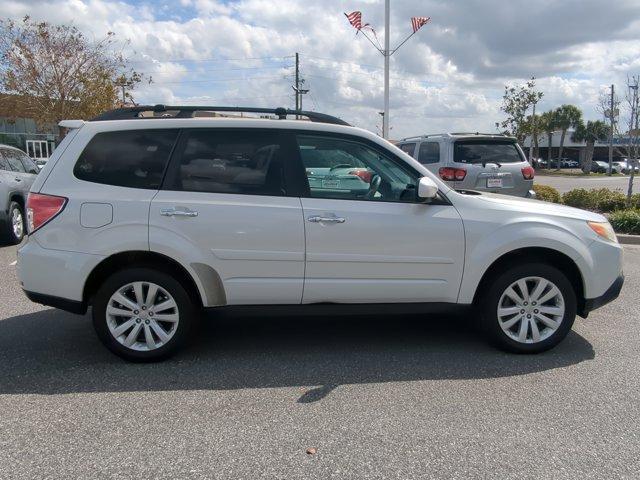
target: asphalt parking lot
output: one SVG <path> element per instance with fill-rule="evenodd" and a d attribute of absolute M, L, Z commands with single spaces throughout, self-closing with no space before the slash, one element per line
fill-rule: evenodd
<path fill-rule="evenodd" d="M 599 176 L 587 177 L 555 176 L 539 174 L 535 178 L 535 184 L 550 186 L 557 189 L 560 193 L 564 193 L 576 188 L 593 189 L 607 188 L 611 190 L 619 190 L 626 194 L 628 186 L 629 176 Z M 635 185 L 634 191 L 637 191 L 640 184 L 640 180 L 636 178 L 634 181 Z"/>
<path fill-rule="evenodd" d="M 472 328 L 473 318 L 369 317 L 224 318 L 207 320 L 193 346 L 168 362 L 149 365 L 128 364 L 110 354 L 98 343 L 88 319 L 28 303 L 15 279 L 15 247 L 0 247 L 0 478 L 363 478 L 636 479 L 640 477 L 640 304 L 640 247 L 625 247 L 626 284 L 619 300 L 593 313 L 588 320 L 578 319 L 567 340 L 554 350 L 538 356 L 509 355 L 489 348 Z"/>

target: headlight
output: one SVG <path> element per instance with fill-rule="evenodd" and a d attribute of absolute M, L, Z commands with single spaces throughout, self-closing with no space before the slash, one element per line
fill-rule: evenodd
<path fill-rule="evenodd" d="M 611 242 L 618 243 L 617 238 L 613 229 L 609 222 L 597 222 L 587 221 L 589 227 L 599 236 Z"/>

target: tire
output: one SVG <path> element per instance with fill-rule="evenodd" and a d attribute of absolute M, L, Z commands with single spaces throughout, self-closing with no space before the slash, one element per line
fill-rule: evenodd
<path fill-rule="evenodd" d="M 24 212 L 20 204 L 14 201 L 12 201 L 9 206 L 8 215 L 5 228 L 4 236 L 9 243 L 13 245 L 18 244 L 23 240 L 26 229 L 26 225 Z M 20 226 L 16 225 L 14 221 L 20 221 Z"/>
<path fill-rule="evenodd" d="M 563 340 L 571 329 L 575 319 L 577 307 L 576 293 L 566 275 L 551 265 L 540 263 L 527 263 L 507 269 L 493 278 L 480 304 L 483 330 L 493 344 L 503 350 L 515 353 L 538 353 L 551 349 Z M 527 295 L 522 295 L 521 284 L 528 290 Z M 520 298 L 520 303 L 514 300 L 514 296 Z M 510 286 L 513 291 L 506 294 Z M 540 286 L 541 292 L 536 291 Z M 525 300 L 528 294 L 529 301 Z M 522 334 L 524 329 L 524 342 Z"/>
<path fill-rule="evenodd" d="M 199 314 L 191 297 L 181 284 L 168 274 L 151 268 L 141 267 L 121 270 L 107 278 L 95 295 L 92 312 L 94 328 L 103 344 L 112 352 L 124 359 L 134 362 L 153 362 L 168 358 L 185 345 Z M 153 288 L 156 292 L 152 299 L 148 298 Z M 137 301 L 140 295 L 144 301 Z M 175 307 L 170 307 L 172 300 Z M 146 335 L 152 335 L 150 340 Z"/>

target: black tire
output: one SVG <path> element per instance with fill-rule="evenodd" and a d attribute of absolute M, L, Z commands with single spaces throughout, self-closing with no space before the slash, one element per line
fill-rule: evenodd
<path fill-rule="evenodd" d="M 98 336 L 104 345 L 112 352 L 124 359 L 134 362 L 153 362 L 163 360 L 173 355 L 186 344 L 192 330 L 199 317 L 199 313 L 191 297 L 181 284 L 167 273 L 150 268 L 141 267 L 127 269 L 119 271 L 107 278 L 98 290 L 94 298 L 92 312 L 93 324 Z M 111 333 L 109 329 L 106 311 L 110 298 L 117 290 L 130 283 L 138 281 L 151 282 L 159 286 L 172 296 L 177 306 L 179 320 L 175 332 L 171 338 L 163 345 L 155 349 L 145 351 L 137 350 L 127 347 L 118 341 Z"/>
<path fill-rule="evenodd" d="M 3 235 L 8 243 L 12 245 L 19 244 L 23 239 L 25 234 L 26 228 L 26 223 L 25 218 L 24 211 L 19 203 L 12 201 L 9 206 L 8 215 L 6 222 L 5 231 Z M 19 236 L 14 231 L 12 219 L 13 219 L 14 212 L 18 212 L 22 221 L 22 230 Z"/>
<path fill-rule="evenodd" d="M 492 344 L 505 351 L 516 353 L 526 353 L 530 354 L 543 352 L 554 347 L 563 340 L 571 329 L 575 319 L 577 307 L 577 303 L 575 291 L 571 283 L 563 272 L 550 265 L 542 263 L 526 263 L 509 269 L 496 275 L 486 284 L 488 287 L 480 302 L 483 330 Z M 513 339 L 504 332 L 499 323 L 497 310 L 501 298 L 506 289 L 515 282 L 526 277 L 540 277 L 549 281 L 557 286 L 564 300 L 564 313 L 559 326 L 550 336 L 536 343 L 523 343 Z"/>

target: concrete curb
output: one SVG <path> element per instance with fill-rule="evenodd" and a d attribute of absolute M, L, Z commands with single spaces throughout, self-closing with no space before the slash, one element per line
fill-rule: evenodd
<path fill-rule="evenodd" d="M 620 234 L 616 234 L 619 243 L 623 244 L 640 245 L 640 235 Z"/>

